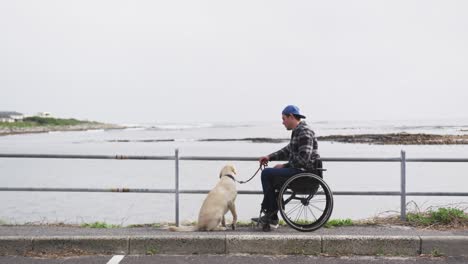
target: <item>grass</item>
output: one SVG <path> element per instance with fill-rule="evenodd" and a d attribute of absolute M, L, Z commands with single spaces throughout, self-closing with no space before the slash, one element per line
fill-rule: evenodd
<path fill-rule="evenodd" d="M 146 255 L 153 255 L 158 254 L 158 249 L 156 248 L 149 248 L 148 250 L 147 248 Z"/>
<path fill-rule="evenodd" d="M 425 212 L 413 212 L 407 214 L 407 221 L 410 225 L 427 227 L 430 226 L 443 226 L 464 227 L 468 227 L 468 214 L 462 210 L 457 208 L 452 208 L 439 208 L 436 210 L 429 210 Z"/>
<path fill-rule="evenodd" d="M 435 248 L 433 248 L 431 252 L 431 256 L 434 257 L 443 257 L 444 255 L 439 249 Z"/>
<path fill-rule="evenodd" d="M 162 224 L 160 223 L 154 223 L 150 224 L 133 224 L 126 226 L 129 228 L 136 228 L 149 227 L 158 228 L 162 227 Z"/>
<path fill-rule="evenodd" d="M 356 224 L 350 219 L 332 219 L 328 221 L 324 226 L 326 228 L 340 227 L 345 226 L 352 226 Z"/>
<path fill-rule="evenodd" d="M 399 214 L 392 213 L 384 217 L 377 217 L 370 219 L 357 221 L 358 225 L 403 225 L 421 228 L 429 228 L 442 230 L 451 229 L 464 229 L 468 228 L 468 214 L 466 213 L 466 209 L 461 209 L 453 206 L 443 207 L 430 207 L 424 210 L 422 210 L 414 203 L 415 209 L 407 211 L 406 217 L 406 221 L 402 221 Z"/>
<path fill-rule="evenodd" d="M 95 222 L 93 223 L 85 223 L 80 225 L 81 227 L 92 228 L 119 228 L 123 226 L 118 225 L 108 224 L 104 222 Z"/>
<path fill-rule="evenodd" d="M 65 119 L 45 117 L 39 117 L 35 116 L 33 117 L 27 117 L 22 120 L 24 121 L 15 122 L 11 123 L 7 122 L 0 122 L 0 127 L 15 128 L 24 128 L 42 126 L 69 126 L 85 124 L 97 124 L 97 122 L 83 121 L 75 119 Z"/>

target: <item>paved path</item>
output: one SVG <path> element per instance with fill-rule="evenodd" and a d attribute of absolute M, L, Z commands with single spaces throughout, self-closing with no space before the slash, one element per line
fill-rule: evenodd
<path fill-rule="evenodd" d="M 260 229 L 253 227 L 238 227 L 235 231 L 231 230 L 211 232 L 172 232 L 168 231 L 164 228 L 146 227 L 118 228 L 86 228 L 69 226 L 25 225 L 16 226 L 0 225 L 0 236 L 136 236 L 182 234 L 202 235 L 205 234 L 215 235 L 236 234 L 243 235 L 252 234 L 273 235 L 284 234 L 314 236 L 321 235 L 345 235 L 398 236 L 468 236 L 468 230 L 436 230 L 416 228 L 405 226 L 384 225 L 368 226 L 353 226 L 330 228 L 322 228 L 313 232 L 299 232 L 286 226 L 282 226 L 271 232 L 264 232 Z"/>

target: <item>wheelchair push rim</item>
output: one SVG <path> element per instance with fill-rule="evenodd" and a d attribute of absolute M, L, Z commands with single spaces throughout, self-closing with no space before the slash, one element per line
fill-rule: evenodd
<path fill-rule="evenodd" d="M 327 222 L 331 215 L 333 208 L 333 200 L 332 191 L 322 178 L 312 173 L 302 173 L 292 177 L 285 182 L 280 190 L 278 200 L 278 207 L 283 219 L 289 226 L 299 231 L 306 232 L 313 231 L 321 227 Z"/>

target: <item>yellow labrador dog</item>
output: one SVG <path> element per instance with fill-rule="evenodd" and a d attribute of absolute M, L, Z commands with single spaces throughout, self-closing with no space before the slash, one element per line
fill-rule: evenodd
<path fill-rule="evenodd" d="M 177 227 L 171 226 L 168 230 L 175 231 L 213 231 L 226 230 L 225 217 L 224 217 L 228 210 L 230 211 L 233 217 L 232 228 L 234 230 L 237 222 L 237 214 L 235 204 L 237 193 L 235 178 L 237 173 L 236 168 L 232 165 L 227 165 L 222 168 L 219 176 L 220 178 L 216 186 L 210 191 L 205 199 L 199 212 L 198 222 L 196 226 L 190 227 Z M 221 222 L 222 226 L 218 226 Z"/>

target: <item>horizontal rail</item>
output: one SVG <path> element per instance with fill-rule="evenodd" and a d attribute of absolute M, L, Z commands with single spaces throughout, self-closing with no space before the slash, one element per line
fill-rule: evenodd
<path fill-rule="evenodd" d="M 13 191 L 18 192 L 22 191 L 35 192 L 112 192 L 135 193 L 152 193 L 171 194 L 175 193 L 175 189 L 152 189 L 130 188 L 40 188 L 18 187 L 0 187 L 0 191 Z M 402 192 L 392 191 L 374 191 L 370 192 L 360 191 L 334 191 L 332 195 L 353 196 L 400 196 Z M 406 196 L 468 196 L 468 192 L 407 192 Z M 188 194 L 207 194 L 211 190 L 179 190 L 179 193 Z M 236 193 L 241 194 L 259 195 L 264 193 L 261 191 L 251 190 L 241 190 Z"/>
<path fill-rule="evenodd" d="M 34 158 L 57 159 L 107 159 L 130 160 L 175 160 L 176 156 L 159 156 L 119 155 L 92 155 L 58 154 L 0 154 L 0 158 Z M 401 157 L 385 157 L 377 158 L 355 157 L 322 157 L 320 160 L 330 162 L 402 162 Z M 258 157 L 242 157 L 210 156 L 179 156 L 178 159 L 181 160 L 208 161 L 258 161 Z M 407 158 L 405 162 L 468 162 L 468 158 Z"/>
<path fill-rule="evenodd" d="M 468 159 L 464 158 L 408 158 L 407 157 L 406 162 L 468 162 Z"/>
<path fill-rule="evenodd" d="M 0 191 L 16 191 L 39 192 L 111 192 L 134 193 L 175 193 L 175 189 L 150 189 L 128 188 L 52 188 L 41 188 L 19 187 L 0 187 Z"/>
<path fill-rule="evenodd" d="M 131 160 L 175 160 L 175 156 L 144 156 L 110 155 L 84 155 L 52 154 L 0 154 L 0 158 L 34 158 L 57 159 L 115 159 L 122 160 L 126 159 Z"/>

